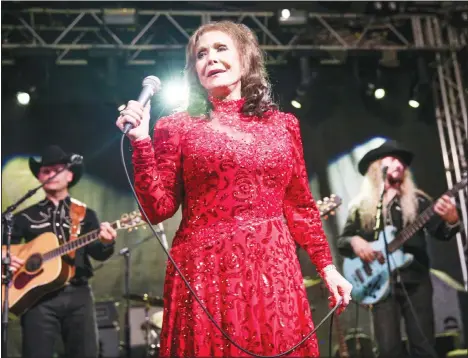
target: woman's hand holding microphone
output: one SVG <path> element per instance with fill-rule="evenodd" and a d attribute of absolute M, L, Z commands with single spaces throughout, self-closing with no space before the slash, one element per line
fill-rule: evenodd
<path fill-rule="evenodd" d="M 135 141 L 150 137 L 149 136 L 150 105 L 149 102 L 145 107 L 140 103 L 136 101 L 131 100 L 121 112 L 116 122 L 117 126 L 122 132 L 126 123 L 130 123 L 133 127 L 128 131 L 127 136 L 131 141 Z"/>

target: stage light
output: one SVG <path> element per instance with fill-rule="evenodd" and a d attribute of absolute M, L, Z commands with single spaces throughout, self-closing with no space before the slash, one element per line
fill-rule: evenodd
<path fill-rule="evenodd" d="M 295 108 L 300 109 L 302 106 L 300 102 L 297 100 L 295 99 L 291 101 L 291 105 Z"/>
<path fill-rule="evenodd" d="M 412 88 L 410 94 L 408 102 L 409 106 L 416 109 L 416 108 L 420 107 L 420 105 L 424 104 L 426 96 L 429 91 L 428 83 L 417 82 Z"/>
<path fill-rule="evenodd" d="M 386 94 L 385 89 L 381 88 L 376 88 L 378 89 L 375 89 L 374 93 L 374 97 L 377 99 L 381 99 L 386 96 L 384 95 Z"/>
<path fill-rule="evenodd" d="M 30 96 L 28 93 L 24 92 L 18 92 L 16 96 L 17 100 L 17 102 L 21 105 L 28 105 L 30 101 Z"/>
<path fill-rule="evenodd" d="M 291 14 L 289 9 L 285 9 L 281 10 L 281 15 L 280 20 L 287 20 L 290 16 Z"/>
<path fill-rule="evenodd" d="M 278 20 L 281 26 L 282 25 L 302 25 L 306 24 L 308 19 L 308 15 L 307 11 L 303 10 L 287 9 L 283 9 L 278 12 Z"/>
<path fill-rule="evenodd" d="M 163 93 L 164 99 L 167 104 L 171 106 L 182 105 L 182 106 L 186 104 L 188 100 L 189 92 L 187 86 L 180 80 L 169 80 L 167 85 L 163 87 Z"/>
<path fill-rule="evenodd" d="M 103 15 L 102 13 L 103 22 L 107 25 L 137 25 L 137 14 L 135 9 L 129 8 L 123 8 L 121 9 L 103 9 Z"/>
<path fill-rule="evenodd" d="M 403 2 L 387 1 L 376 1 L 368 3 L 370 4 L 365 7 L 368 13 L 377 15 L 382 16 L 388 16 L 400 12 L 400 13 L 404 12 L 407 6 Z"/>

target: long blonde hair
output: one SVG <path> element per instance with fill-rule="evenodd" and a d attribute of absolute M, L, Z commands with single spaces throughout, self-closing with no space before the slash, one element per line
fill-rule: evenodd
<path fill-rule="evenodd" d="M 359 195 L 351 204 L 354 209 L 358 210 L 362 227 L 367 230 L 372 230 L 375 224 L 375 219 L 380 193 L 380 189 L 383 184 L 381 160 L 377 160 L 370 165 L 362 183 Z M 418 200 L 417 195 L 418 191 L 409 168 L 405 168 L 403 181 L 401 185 L 400 200 L 400 204 L 402 212 L 403 224 L 405 226 L 413 222 L 417 216 L 418 210 Z M 387 214 L 385 205 L 384 204 L 384 218 Z"/>
<path fill-rule="evenodd" d="M 221 21 L 202 25 L 196 30 L 189 40 L 186 50 L 186 55 L 185 78 L 189 88 L 189 94 L 188 112 L 193 115 L 203 115 L 208 113 L 210 104 L 208 100 L 206 91 L 200 84 L 196 70 L 196 47 L 200 36 L 210 31 L 220 31 L 230 36 L 233 40 L 240 54 L 243 73 L 241 80 L 241 95 L 246 99 L 242 109 L 243 114 L 251 116 L 255 115 L 260 117 L 267 111 L 277 107 L 273 101 L 271 95 L 271 87 L 266 70 L 263 52 L 254 33 L 247 26 L 229 21 Z"/>

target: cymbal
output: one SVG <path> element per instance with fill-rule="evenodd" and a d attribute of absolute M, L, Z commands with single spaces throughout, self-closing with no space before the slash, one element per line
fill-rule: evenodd
<path fill-rule="evenodd" d="M 143 322 L 140 326 L 142 330 L 150 329 L 162 329 L 163 317 L 163 310 L 162 310 L 155 313 L 150 317 L 148 322 Z"/>
<path fill-rule="evenodd" d="M 144 331 L 148 329 L 148 330 L 157 329 L 159 328 L 157 327 L 151 322 L 144 322 L 140 325 L 140 329 Z"/>
<path fill-rule="evenodd" d="M 152 306 L 163 306 L 164 301 L 162 297 L 156 296 L 150 296 L 147 294 L 138 294 L 130 293 L 128 296 L 129 299 L 135 301 L 145 303 L 147 303 Z M 127 298 L 127 294 L 122 297 Z"/>
<path fill-rule="evenodd" d="M 457 291 L 466 293 L 465 287 L 459 282 L 445 272 L 440 270 L 438 270 L 431 268 L 430 271 L 432 274 L 445 283 L 450 287 Z"/>
<path fill-rule="evenodd" d="M 308 277 L 304 277 L 303 281 L 304 285 L 306 288 L 314 286 L 318 284 L 322 281 L 321 278 L 317 278 L 315 279 Z"/>
<path fill-rule="evenodd" d="M 162 329 L 163 317 L 163 312 L 162 310 L 153 314 L 151 318 L 151 323 L 155 326 L 160 329 Z"/>

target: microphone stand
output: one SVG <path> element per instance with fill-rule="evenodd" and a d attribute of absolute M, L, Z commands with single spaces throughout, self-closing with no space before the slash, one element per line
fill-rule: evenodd
<path fill-rule="evenodd" d="M 18 207 L 21 204 L 33 195 L 46 184 L 53 180 L 58 175 L 72 166 L 81 162 L 82 157 L 77 157 L 77 158 L 66 164 L 63 168 L 59 170 L 51 177 L 36 187 L 28 191 L 26 194 L 13 204 L 8 207 L 2 214 L 2 228 L 4 228 L 2 237 L 6 237 L 6 242 L 4 243 L 5 251 L 1 250 L 5 255 L 2 259 L 1 265 L 2 267 L 2 285 L 4 288 L 4 294 L 3 292 L 4 299 L 2 307 L 2 337 L 1 341 L 2 345 L 2 350 L 1 357 L 7 357 L 8 353 L 7 345 L 8 343 L 9 306 L 9 289 L 13 276 L 10 268 L 11 260 L 11 239 L 14 223 L 13 213 Z"/>
<path fill-rule="evenodd" d="M 133 245 L 127 248 L 123 248 L 125 249 L 132 250 L 130 251 L 134 250 L 142 244 L 154 238 L 153 234 L 152 236 L 148 236 L 138 241 Z M 95 272 L 101 269 L 112 260 L 113 260 L 119 257 L 114 255 L 109 259 L 105 261 L 100 263 L 94 267 L 93 271 Z M 118 253 L 121 255 L 122 255 L 120 252 Z"/>
<path fill-rule="evenodd" d="M 377 206 L 377 210 L 375 219 L 374 236 L 374 240 L 378 240 L 380 233 L 382 231 L 385 250 L 385 259 L 387 267 L 390 283 L 392 296 L 394 297 L 394 284 L 391 269 L 388 245 L 388 241 L 386 235 L 385 228 L 385 224 L 383 218 L 383 201 L 386 190 L 385 189 L 385 184 L 387 168 L 384 168 L 383 182 L 381 188 L 379 201 Z"/>
<path fill-rule="evenodd" d="M 124 324 L 124 344 L 127 358 L 131 358 L 130 335 L 130 275 L 130 248 L 126 247 L 120 250 L 119 255 L 123 256 L 125 260 L 124 288 L 126 301 L 125 315 Z"/>
<path fill-rule="evenodd" d="M 140 240 L 130 247 L 126 247 L 122 248 L 119 252 L 119 256 L 114 256 L 113 258 L 123 256 L 125 260 L 124 287 L 125 308 L 124 327 L 124 346 L 126 353 L 126 357 L 129 358 L 131 357 L 131 345 L 130 338 L 131 334 L 130 315 L 130 255 L 131 251 L 135 249 L 144 243 L 154 238 L 154 236 L 152 235 L 144 238 Z M 104 262 L 94 268 L 94 272 L 95 272 L 105 266 Z M 165 236 L 163 229 L 159 225 L 160 232 Z M 146 317 L 148 322 L 149 318 Z M 105 261 L 109 263 L 109 260 Z"/>

